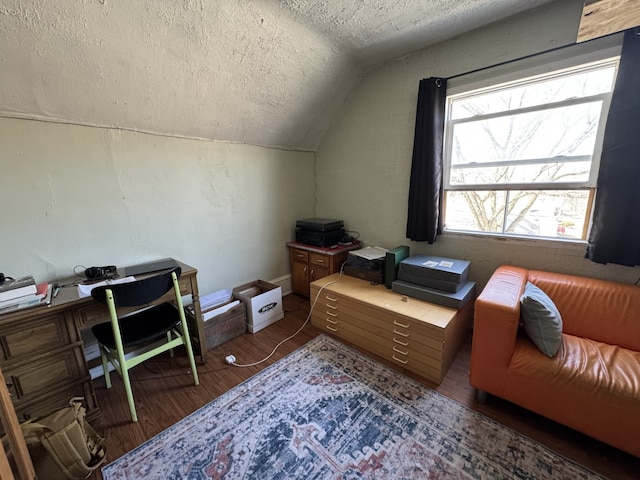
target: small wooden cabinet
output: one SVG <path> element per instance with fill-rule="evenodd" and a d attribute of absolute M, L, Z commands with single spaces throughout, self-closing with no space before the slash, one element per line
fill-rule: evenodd
<path fill-rule="evenodd" d="M 346 247 L 342 247 L 333 249 L 310 246 L 296 242 L 290 242 L 286 244 L 290 248 L 291 281 L 292 291 L 303 296 L 308 298 L 310 295 L 309 287 L 310 283 L 333 273 L 339 272 L 342 265 L 347 259 L 348 251 L 360 248 L 359 244 Z"/>
<path fill-rule="evenodd" d="M 460 347 L 470 333 L 473 301 L 461 310 L 448 308 L 396 293 L 381 285 L 373 285 L 366 281 L 344 275 L 339 281 L 336 273 L 311 284 L 311 298 L 318 301 L 313 303 L 311 322 L 322 330 L 352 343 L 436 383 L 440 383 L 455 358 Z"/>

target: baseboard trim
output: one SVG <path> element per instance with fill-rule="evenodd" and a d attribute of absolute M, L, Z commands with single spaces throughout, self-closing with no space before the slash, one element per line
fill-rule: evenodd
<path fill-rule="evenodd" d="M 281 287 L 283 297 L 284 296 L 292 293 L 291 282 L 291 274 L 285 275 L 272 280 L 269 282 L 277 285 Z"/>

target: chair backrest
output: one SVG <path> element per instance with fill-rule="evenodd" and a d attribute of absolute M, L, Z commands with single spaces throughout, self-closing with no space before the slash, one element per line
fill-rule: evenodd
<path fill-rule="evenodd" d="M 172 273 L 176 272 L 176 277 L 179 278 L 181 273 L 180 266 L 164 273 L 131 282 L 111 285 L 106 285 L 94 288 L 91 292 L 91 296 L 96 300 L 105 304 L 107 303 L 106 290 L 111 290 L 114 298 L 115 304 L 120 307 L 131 307 L 144 305 L 153 301 L 162 296 L 173 288 Z"/>

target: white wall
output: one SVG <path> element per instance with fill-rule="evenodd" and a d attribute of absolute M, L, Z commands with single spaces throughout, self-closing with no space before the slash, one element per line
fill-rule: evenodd
<path fill-rule="evenodd" d="M 290 273 L 286 242 L 292 239 L 296 219 L 314 216 L 314 154 L 234 144 L 157 136 L 119 130 L 0 118 L 0 225 L 1 231 L 0 272 L 13 276 L 33 274 L 38 281 L 48 281 L 73 275 L 73 266 L 114 265 L 122 266 L 165 257 L 173 257 L 197 268 L 201 294 L 238 285 L 258 278 L 273 279 Z"/>
<path fill-rule="evenodd" d="M 512 240 L 448 234 L 439 237 L 434 245 L 410 242 L 405 238 L 408 194 L 418 86 L 420 79 L 431 76 L 448 77 L 575 42 L 583 4 L 582 0 L 568 0 L 554 3 L 543 8 L 471 33 L 437 46 L 383 65 L 369 72 L 353 94 L 343 114 L 325 137 L 317 153 L 316 171 L 318 190 L 316 213 L 321 217 L 343 218 L 348 229 L 358 231 L 364 243 L 391 248 L 401 244 L 410 245 L 412 254 L 430 254 L 472 260 L 471 277 L 482 287 L 498 265 L 506 264 L 578 274 L 633 283 L 640 277 L 640 269 L 611 265 L 603 266 L 584 259 L 585 246 L 555 242 Z"/>

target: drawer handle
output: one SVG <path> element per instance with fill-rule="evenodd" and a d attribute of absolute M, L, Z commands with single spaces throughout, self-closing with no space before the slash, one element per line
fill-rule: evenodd
<path fill-rule="evenodd" d="M 326 325 L 326 328 L 331 331 L 336 332 L 338 331 L 338 329 L 333 327 L 330 325 Z"/>
<path fill-rule="evenodd" d="M 408 342 L 404 342 L 394 337 L 392 341 L 403 346 L 408 346 L 409 344 Z"/>
<path fill-rule="evenodd" d="M 410 334 L 408 333 L 400 332 L 395 329 L 394 328 L 393 333 L 401 336 L 407 338 L 405 337 L 409 337 Z"/>
<path fill-rule="evenodd" d="M 393 351 L 394 351 L 403 355 L 408 355 L 409 352 L 408 351 L 404 352 L 396 347 L 394 345 L 393 347 Z"/>
<path fill-rule="evenodd" d="M 409 328 L 410 325 L 408 324 L 405 325 L 401 323 L 396 320 L 394 320 L 393 324 L 401 327 L 404 328 Z"/>
<path fill-rule="evenodd" d="M 326 318 L 326 321 L 332 324 L 337 325 L 338 323 L 338 322 L 329 318 Z"/>
<path fill-rule="evenodd" d="M 330 301 L 335 302 L 339 301 L 338 300 L 338 298 L 334 298 L 327 295 L 325 298 Z"/>
<path fill-rule="evenodd" d="M 325 305 L 329 308 L 334 309 L 332 310 L 337 310 L 338 308 L 338 306 L 333 305 L 329 304 Z"/>
<path fill-rule="evenodd" d="M 400 363 L 405 364 L 409 363 L 408 362 L 408 360 L 403 360 L 398 358 L 394 355 L 393 354 L 392 358 Z"/>
<path fill-rule="evenodd" d="M 330 312 L 331 311 L 326 311 L 326 314 L 332 317 L 338 317 L 339 315 L 338 313 Z"/>
<path fill-rule="evenodd" d="M 294 255 L 298 258 L 303 258 L 304 256 L 305 255 L 301 254 L 298 253 Z"/>

